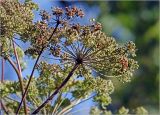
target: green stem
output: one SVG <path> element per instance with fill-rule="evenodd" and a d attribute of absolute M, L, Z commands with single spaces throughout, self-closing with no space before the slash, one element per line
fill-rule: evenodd
<path fill-rule="evenodd" d="M 59 92 L 59 95 L 57 99 L 56 100 L 54 105 L 55 105 L 53 108 L 52 115 L 53 115 L 58 107 L 60 102 L 61 102 L 62 94 L 62 92 Z"/>
<path fill-rule="evenodd" d="M 56 115 L 57 114 L 59 109 L 66 98 L 67 94 L 66 92 L 66 95 L 62 98 L 65 98 L 61 100 L 54 112 L 52 112 L 52 115 L 55 114 Z"/>
<path fill-rule="evenodd" d="M 70 103 L 72 104 L 62 109 L 57 115 L 61 115 L 64 114 L 64 115 L 68 113 L 70 111 L 67 111 L 74 107 L 92 98 L 96 96 L 96 94 L 92 96 L 79 102 L 80 103 L 74 104 L 78 101 L 80 100 L 75 100 Z"/>
<path fill-rule="evenodd" d="M 66 107 L 61 110 L 57 115 L 62 115 L 67 111 L 68 113 L 68 109 L 69 110 L 81 99 L 77 99 L 73 101 L 72 102 L 72 103 Z"/>

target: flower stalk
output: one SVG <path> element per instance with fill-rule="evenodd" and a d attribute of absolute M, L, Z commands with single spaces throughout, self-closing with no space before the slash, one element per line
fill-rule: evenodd
<path fill-rule="evenodd" d="M 1 61 L 1 65 L 2 63 L 1 68 L 2 68 L 1 71 L 1 83 L 3 83 L 4 79 L 4 59 L 2 57 Z M 0 105 L 1 109 L 3 109 L 6 113 L 7 115 L 8 113 L 8 112 L 5 106 L 2 101 L 2 98 L 0 101 L 1 107 Z"/>
<path fill-rule="evenodd" d="M 30 76 L 29 79 L 28 83 L 25 89 L 25 91 L 23 95 L 20 103 L 17 109 L 16 114 L 18 114 L 21 107 L 23 101 L 29 88 L 29 86 L 31 82 L 31 80 L 33 76 L 35 70 L 39 60 L 45 48 L 46 47 L 42 47 L 41 51 L 40 51 L 35 63 Z M 57 21 L 56 26 L 51 35 L 49 38 L 49 42 L 50 40 L 53 36 L 57 29 L 59 24 L 60 24 L 59 21 Z"/>
<path fill-rule="evenodd" d="M 12 42 L 14 51 L 14 53 L 16 60 L 18 68 L 19 74 L 20 75 L 19 78 L 20 84 L 22 95 L 23 96 L 24 91 L 24 87 L 22 75 L 21 66 L 20 64 L 18 55 L 16 49 L 15 44 L 16 43 Z M 25 97 L 23 101 L 24 107 L 24 111 L 26 115 L 27 115 L 27 110 L 26 99 Z"/>
<path fill-rule="evenodd" d="M 32 114 L 35 114 L 39 112 L 46 104 L 50 102 L 59 91 L 65 86 L 73 74 L 76 69 L 78 68 L 79 64 L 80 63 L 76 63 L 72 69 L 69 73 L 65 80 L 61 83 L 61 84 L 52 94 L 52 95 L 47 98 L 46 101 L 41 104 Z"/>

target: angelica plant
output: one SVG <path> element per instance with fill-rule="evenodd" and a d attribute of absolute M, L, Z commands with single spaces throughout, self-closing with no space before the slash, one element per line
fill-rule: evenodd
<path fill-rule="evenodd" d="M 5 1 L 7 0 L 1 1 L 0 11 L 4 11 L 0 14 L 1 24 L 1 35 L 0 44 L 1 50 L 0 57 L 8 61 L 15 71 L 20 81 L 4 81 L 1 85 L 1 97 L 7 108 L 6 113 L 17 113 L 34 114 L 38 113 L 43 114 L 53 114 L 58 115 L 65 114 L 72 110 L 73 107 L 91 98 L 93 98 L 95 102 L 103 103 L 105 105 L 111 104 L 111 99 L 110 94 L 112 94 L 114 90 L 114 84 L 112 83 L 112 79 L 117 79 L 124 83 L 130 81 L 134 71 L 138 68 L 137 61 L 133 59 L 136 55 L 136 47 L 134 43 L 130 41 L 123 45 L 119 45 L 114 38 L 104 33 L 102 29 L 102 25 L 98 22 L 93 21 L 87 25 L 82 25 L 78 22 L 74 22 L 74 19 L 84 17 L 84 12 L 80 9 L 74 6 L 72 7 L 60 8 L 58 7 L 52 8 L 52 14 L 50 14 L 44 10 L 40 11 L 41 20 L 33 23 L 33 10 L 37 9 L 37 5 L 30 1 L 25 1 L 24 3 L 20 3 L 17 1 Z M 23 61 L 23 56 L 28 56 L 36 60 L 35 61 L 32 71 L 28 74 L 27 78 L 24 78 L 23 71 L 25 69 Z M 16 40 L 20 40 L 21 42 L 30 44 L 28 48 L 24 51 L 16 42 Z M 11 98 L 14 93 L 21 101 Z M 39 74 L 38 77 L 34 77 L 35 70 L 38 70 Z M 53 61 L 50 64 L 47 60 Z M 24 108 L 22 110 L 22 102 Z M 28 12 L 23 13 L 24 10 Z"/>

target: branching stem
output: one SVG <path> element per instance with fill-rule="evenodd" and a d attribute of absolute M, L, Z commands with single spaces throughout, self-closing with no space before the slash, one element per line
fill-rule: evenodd
<path fill-rule="evenodd" d="M 42 49 L 40 51 L 35 63 L 29 78 L 29 80 L 24 93 L 22 97 L 21 101 L 17 109 L 16 114 L 17 115 L 18 114 L 21 107 L 23 101 L 26 95 L 29 88 L 29 86 L 30 84 L 35 70 L 39 60 L 45 48 L 46 47 L 42 47 Z M 56 26 L 48 40 L 50 41 L 57 29 L 59 24 L 60 24 L 58 20 Z"/>
<path fill-rule="evenodd" d="M 40 105 L 32 114 L 35 114 L 39 112 L 45 105 L 51 101 L 54 97 L 61 89 L 62 88 L 65 86 L 73 74 L 75 70 L 76 70 L 79 65 L 80 64 L 75 64 L 71 71 L 69 73 L 65 80 L 61 83 L 61 84 L 52 94 L 52 95 L 47 98 L 45 102 Z"/>
<path fill-rule="evenodd" d="M 23 81 L 21 68 L 18 55 L 16 49 L 14 41 L 12 43 L 13 45 L 14 53 L 16 60 L 18 68 L 19 74 L 19 80 L 22 94 L 23 97 L 24 91 L 24 86 Z M 26 99 L 25 97 L 23 101 L 24 107 L 24 111 L 26 115 L 27 115 L 27 110 Z"/>

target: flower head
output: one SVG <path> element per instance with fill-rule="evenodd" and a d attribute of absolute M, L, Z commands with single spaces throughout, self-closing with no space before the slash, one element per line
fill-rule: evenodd
<path fill-rule="evenodd" d="M 115 77 L 124 78 L 120 80 L 126 81 L 130 81 L 130 75 L 131 77 L 133 72 L 138 66 L 136 61 L 132 59 L 133 55 L 135 52 L 135 46 L 132 42 L 126 43 L 128 44 L 122 46 L 118 45 L 113 37 L 109 37 L 104 33 L 101 30 L 101 25 L 100 23 L 96 23 L 93 25 L 86 26 L 74 25 L 76 24 L 66 27 L 63 31 L 63 38 L 59 39 L 60 41 L 55 47 L 55 49 L 58 48 L 59 53 L 58 57 L 57 55 L 52 55 L 60 58 L 58 59 L 64 64 L 71 65 L 72 67 L 75 63 L 79 65 L 78 71 L 83 75 L 91 71 L 95 72 L 100 76 L 105 78 L 106 77 Z"/>

